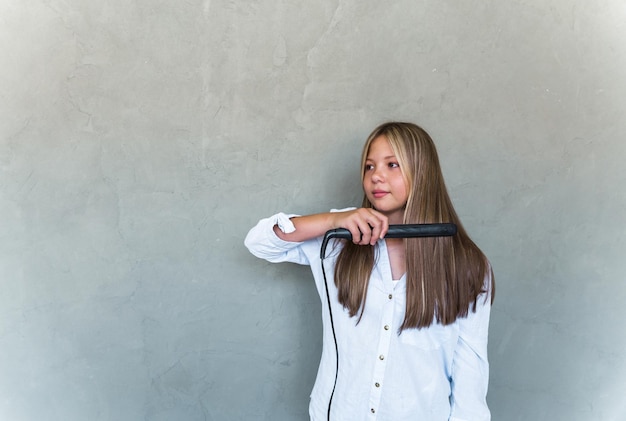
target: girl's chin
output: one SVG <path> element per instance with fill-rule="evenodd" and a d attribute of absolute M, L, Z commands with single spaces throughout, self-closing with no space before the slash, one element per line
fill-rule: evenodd
<path fill-rule="evenodd" d="M 386 216 L 387 216 L 388 220 L 390 224 L 401 224 L 403 223 L 404 215 L 404 210 L 397 210 L 387 211 L 374 208 L 376 210 Z"/>

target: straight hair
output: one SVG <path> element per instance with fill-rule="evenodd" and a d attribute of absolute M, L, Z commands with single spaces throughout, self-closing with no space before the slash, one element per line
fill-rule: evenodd
<path fill-rule="evenodd" d="M 434 142 L 426 131 L 413 123 L 389 122 L 378 127 L 369 135 L 363 149 L 361 161 L 361 178 L 363 182 L 365 164 L 371 143 L 379 137 L 384 137 L 389 143 L 397 159 L 409 193 L 404 214 L 403 224 L 452 223 L 457 224 L 457 234 L 450 237 L 404 238 L 406 261 L 406 306 L 405 317 L 399 330 L 428 327 L 435 321 L 443 325 L 448 325 L 476 310 L 478 297 L 482 294 L 493 303 L 495 292 L 495 283 L 491 267 L 486 257 L 465 231 L 455 211 L 446 188 Z M 357 324 L 361 318 L 365 307 L 369 282 L 376 259 L 377 246 L 365 246 L 346 241 L 338 255 L 335 268 L 335 283 L 338 289 L 338 301 L 348 310 L 351 317 L 358 316 Z M 361 207 L 374 208 L 365 194 Z"/>

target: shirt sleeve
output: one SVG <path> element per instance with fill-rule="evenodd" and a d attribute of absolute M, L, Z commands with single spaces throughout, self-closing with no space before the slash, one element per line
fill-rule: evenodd
<path fill-rule="evenodd" d="M 245 245 L 254 256 L 261 258 L 273 263 L 288 262 L 304 265 L 310 265 L 316 258 L 319 254 L 321 243 L 321 237 L 303 242 L 291 242 L 283 240 L 276 235 L 274 231 L 274 226 L 278 226 L 280 230 L 286 233 L 294 232 L 296 228 L 291 220 L 291 218 L 301 215 L 293 214 L 287 214 L 281 212 L 259 221 L 256 226 L 249 231 L 244 241 Z M 340 209 L 331 209 L 330 212 L 340 212 L 352 210 L 357 208 L 351 207 Z"/>
<path fill-rule="evenodd" d="M 467 317 L 459 320 L 459 337 L 453 360 L 451 385 L 452 389 L 451 404 L 451 414 L 450 421 L 489 421 L 491 417 L 486 400 L 489 377 L 489 367 L 487 351 L 489 322 L 491 306 L 491 293 L 489 288 L 486 293 L 481 294 L 477 300 L 476 313 L 471 308 Z M 491 276 L 489 275 L 487 285 L 491 285 Z"/>
<path fill-rule="evenodd" d="M 299 215 L 291 214 L 279 213 L 267 218 L 261 219 L 248 233 L 243 243 L 253 255 L 273 263 L 284 262 L 290 262 L 305 265 L 310 264 L 307 256 L 300 246 L 304 243 L 298 242 L 291 242 L 283 240 L 276 235 L 274 231 L 274 226 L 277 225 L 283 232 L 288 233 L 295 231 L 295 227 L 289 218 Z"/>

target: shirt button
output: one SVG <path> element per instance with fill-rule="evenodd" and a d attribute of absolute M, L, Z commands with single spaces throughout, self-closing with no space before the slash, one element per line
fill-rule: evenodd
<path fill-rule="evenodd" d="M 379 388 L 380 386 L 380 385 L 377 381 L 375 384 L 375 387 Z"/>
<path fill-rule="evenodd" d="M 371 408 L 371 413 L 375 413 L 376 412 L 374 408 Z"/>
<path fill-rule="evenodd" d="M 384 355 L 380 355 L 379 358 L 380 360 L 384 360 L 385 356 L 384 358 Z"/>
<path fill-rule="evenodd" d="M 389 325 L 385 325 L 384 328 L 384 330 L 389 330 L 390 326 L 389 328 Z"/>
<path fill-rule="evenodd" d="M 389 294 L 388 298 L 391 300 L 393 296 L 391 295 L 393 294 Z"/>

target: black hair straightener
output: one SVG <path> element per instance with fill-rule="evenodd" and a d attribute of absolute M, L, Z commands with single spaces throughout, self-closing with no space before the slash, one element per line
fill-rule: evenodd
<path fill-rule="evenodd" d="M 384 238 L 406 238 L 427 237 L 452 236 L 457 233 L 457 225 L 450 223 L 433 223 L 431 224 L 411 224 L 389 225 L 388 231 Z M 351 240 L 352 238 L 350 231 L 344 228 L 338 228 L 326 232 L 323 239 L 319 258 L 324 259 L 327 245 L 330 239 L 337 238 Z"/>
<path fill-rule="evenodd" d="M 432 224 L 411 224 L 389 225 L 388 231 L 384 238 L 405 238 L 428 237 L 454 236 L 457 232 L 457 226 L 452 223 L 434 223 Z M 326 248 L 330 240 L 334 238 L 351 240 L 352 236 L 349 230 L 342 228 L 327 231 L 324 236 L 321 247 L 320 253 L 321 263 L 325 286 L 330 318 L 331 328 L 335 345 L 336 355 L 336 373 L 333 388 L 329 400 L 327 420 L 330 421 L 330 417 L 332 401 L 337 381 L 339 366 L 339 354 L 332 313 L 330 296 L 323 262 L 325 258 Z"/>

